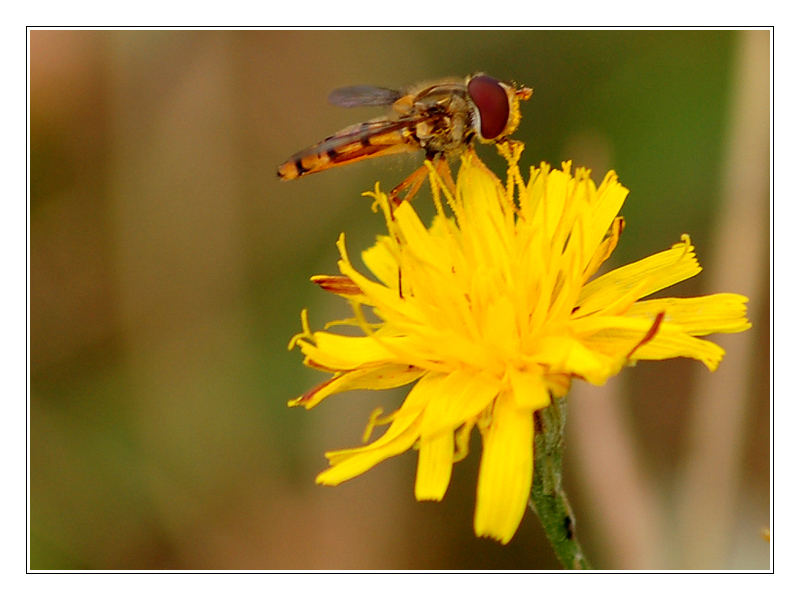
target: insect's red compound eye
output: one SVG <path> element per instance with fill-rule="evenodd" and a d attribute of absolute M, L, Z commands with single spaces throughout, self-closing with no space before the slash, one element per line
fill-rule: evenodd
<path fill-rule="evenodd" d="M 508 123 L 510 111 L 509 99 L 505 89 L 498 80 L 486 75 L 479 75 L 471 78 L 467 86 L 469 95 L 478 109 L 480 120 L 480 135 L 486 140 L 491 140 L 501 135 Z"/>

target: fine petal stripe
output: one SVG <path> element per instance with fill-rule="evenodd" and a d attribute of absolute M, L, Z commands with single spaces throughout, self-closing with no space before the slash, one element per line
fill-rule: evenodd
<path fill-rule="evenodd" d="M 430 394 L 427 400 L 419 434 L 424 438 L 437 436 L 446 431 L 452 431 L 460 425 L 470 420 L 487 407 L 492 401 L 499 391 L 499 381 L 480 373 L 458 370 L 447 375 L 441 382 L 440 387 Z"/>
<path fill-rule="evenodd" d="M 507 395 L 500 395 L 496 401 L 490 426 L 484 437 L 484 445 L 479 472 L 474 527 L 476 535 L 495 538 L 505 545 L 511 540 L 523 516 L 530 492 L 533 470 L 533 418 L 531 410 L 519 410 Z"/>
<path fill-rule="evenodd" d="M 685 333 L 672 331 L 664 326 L 652 340 L 636 349 L 630 357 L 634 360 L 659 360 L 680 357 L 690 358 L 699 360 L 711 371 L 716 370 L 725 353 L 720 346 L 710 341 L 697 338 Z"/>
<path fill-rule="evenodd" d="M 297 406 L 302 405 L 309 410 L 331 395 L 340 392 L 357 389 L 388 389 L 401 386 L 414 381 L 422 375 L 423 371 L 408 365 L 382 364 L 372 367 L 338 374 L 332 378 L 314 387 L 301 397 L 290 401 L 288 406 Z"/>
<path fill-rule="evenodd" d="M 630 353 L 631 360 L 657 360 L 680 357 L 692 358 L 702 361 L 710 370 L 714 371 L 725 353 L 718 345 L 706 340 L 697 338 L 685 332 L 681 326 L 668 322 L 666 317 L 660 325 L 655 335 L 644 344 L 639 344 L 654 324 L 654 318 L 630 317 L 599 317 L 585 320 L 597 326 L 593 332 L 583 331 L 583 342 L 596 355 L 617 356 Z"/>
<path fill-rule="evenodd" d="M 578 302 L 581 314 L 591 313 L 610 304 L 633 288 L 640 288 L 640 297 L 644 297 L 674 284 L 692 277 L 702 271 L 690 244 L 677 244 L 670 249 L 614 270 L 599 277 L 586 284 L 581 291 Z"/>
<path fill-rule="evenodd" d="M 386 236 L 379 236 L 375 245 L 362 252 L 362 260 L 371 272 L 386 286 L 392 288 L 397 288 L 398 280 L 398 266 L 397 249 L 396 245 L 390 237 Z"/>
<path fill-rule="evenodd" d="M 725 333 L 743 332 L 751 326 L 746 317 L 746 306 L 748 299 L 743 295 L 726 293 L 692 298 L 665 298 L 638 302 L 628 311 L 628 315 L 636 317 L 641 316 L 653 318 L 658 313 L 665 312 L 668 322 L 681 326 L 686 334 L 701 336 L 716 332 Z"/>
<path fill-rule="evenodd" d="M 609 172 L 595 194 L 596 198 L 592 204 L 590 209 L 584 212 L 582 218 L 586 232 L 584 237 L 586 264 L 582 265 L 585 269 L 595 250 L 606 235 L 628 194 L 629 190 L 618 183 L 615 173 Z"/>
<path fill-rule="evenodd" d="M 560 171 L 551 171 L 545 181 L 545 187 L 542 193 L 547 201 L 539 202 L 538 207 L 542 213 L 541 222 L 545 227 L 543 239 L 547 240 L 552 240 L 553 236 L 565 210 L 568 200 L 568 195 L 567 190 L 570 183 L 570 177 L 569 173 Z"/>
<path fill-rule="evenodd" d="M 348 371 L 381 362 L 392 361 L 395 357 L 386 347 L 380 344 L 374 338 L 347 336 L 321 331 L 315 333 L 313 337 L 313 345 L 301 339 L 297 342 L 304 352 L 307 358 L 317 364 L 326 366 L 329 371 Z"/>
<path fill-rule="evenodd" d="M 435 437 L 420 440 L 415 492 L 416 500 L 431 500 L 438 501 L 442 499 L 448 487 L 452 471 L 454 451 L 454 439 L 452 431 L 447 431 Z"/>
<path fill-rule="evenodd" d="M 425 226 L 409 203 L 402 203 L 394 212 L 395 225 L 403 243 L 405 249 L 410 249 L 421 256 L 428 257 L 437 255 L 436 239 Z"/>
<path fill-rule="evenodd" d="M 615 217 L 609 230 L 609 235 L 596 248 L 591 256 L 583 274 L 584 283 L 595 274 L 601 265 L 610 257 L 617 245 L 622 232 L 624 228 L 624 217 Z"/>

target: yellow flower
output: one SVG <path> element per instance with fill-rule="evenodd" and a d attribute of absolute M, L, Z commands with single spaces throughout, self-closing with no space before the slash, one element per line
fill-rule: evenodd
<path fill-rule="evenodd" d="M 591 279 L 616 246 L 624 224 L 618 214 L 628 192 L 610 172 L 598 188 L 583 168 L 572 174 L 569 162 L 557 171 L 542 163 L 525 182 L 517 166 L 522 146 L 500 146 L 509 164 L 505 186 L 470 152 L 463 157 L 454 198 L 432 170 L 431 182 L 437 214 L 427 228 L 407 201 L 393 207 L 377 185 L 372 195 L 383 210 L 389 233 L 361 255 L 375 279 L 357 272 L 348 256 L 343 234 L 338 241 L 341 275 L 312 278 L 323 288 L 350 300 L 354 317 L 334 324 L 356 326 L 359 335 L 351 336 L 324 331 L 312 332 L 303 310 L 303 331 L 289 343 L 301 347 L 307 366 L 334 373 L 330 379 L 288 404 L 311 408 L 330 395 L 352 389 L 388 389 L 415 382 L 400 408 L 385 417 L 376 409 L 368 424 L 364 442 L 375 425 L 390 424 L 383 436 L 365 446 L 325 453 L 331 466 L 317 477 L 318 484 L 335 485 L 357 476 L 387 458 L 413 448 L 419 450 L 415 492 L 418 500 L 440 500 L 446 492 L 454 463 L 466 455 L 470 433 L 476 425 L 483 440 L 474 522 L 475 534 L 509 542 L 523 517 L 533 476 L 534 412 L 549 405 L 552 397 L 565 396 L 574 376 L 599 386 L 625 366 L 640 359 L 695 358 L 714 371 L 725 352 L 717 344 L 697 338 L 713 332 L 738 332 L 748 328 L 745 297 L 731 293 L 692 298 L 640 299 L 697 274 L 701 270 L 688 236 L 668 250 Z"/>

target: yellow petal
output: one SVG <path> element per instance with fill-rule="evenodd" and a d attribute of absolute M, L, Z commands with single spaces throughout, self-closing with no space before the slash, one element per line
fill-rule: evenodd
<path fill-rule="evenodd" d="M 581 339 L 582 344 L 592 352 L 602 356 L 614 356 L 624 358 L 644 341 L 648 341 L 669 327 L 674 331 L 680 331 L 676 327 L 667 325 L 656 315 L 644 317 L 614 316 L 593 316 L 577 320 L 571 324 L 574 334 Z M 658 328 L 655 332 L 651 331 L 656 324 Z"/>
<path fill-rule="evenodd" d="M 482 323 L 482 333 L 481 338 L 487 349 L 496 355 L 498 359 L 502 360 L 519 355 L 519 336 L 516 324 L 516 314 L 511 299 L 507 296 L 489 299 L 482 313 L 484 317 L 484 323 Z"/>
<path fill-rule="evenodd" d="M 542 372 L 525 372 L 514 369 L 510 369 L 508 374 L 512 390 L 512 397 L 517 407 L 534 411 L 545 407 L 549 405 L 551 400 Z"/>
<path fill-rule="evenodd" d="M 631 360 L 659 360 L 680 357 L 690 358 L 702 361 L 710 371 L 716 370 L 725 353 L 720 346 L 707 340 L 697 338 L 685 333 L 678 331 L 668 325 L 663 325 L 658 331 L 653 339 L 640 346 L 632 353 Z"/>
<path fill-rule="evenodd" d="M 472 153 L 465 153 L 462 157 L 462 164 L 458 174 L 457 187 L 457 195 L 458 201 L 454 207 L 460 228 L 469 228 L 474 223 L 476 214 L 484 214 L 488 211 L 493 214 L 502 211 L 503 205 L 502 200 L 505 196 L 505 189 L 496 175 L 486 168 L 477 156 Z M 464 209 L 463 213 L 459 213 L 459 209 Z"/>
<path fill-rule="evenodd" d="M 543 238 L 551 241 L 553 236 L 565 210 L 568 197 L 568 189 L 571 179 L 571 175 L 567 172 L 556 170 L 549 172 L 544 184 L 543 195 L 543 201 L 538 203 L 538 208 L 541 213 L 536 215 L 537 220 L 545 226 Z"/>
<path fill-rule="evenodd" d="M 723 293 L 691 298 L 664 298 L 637 302 L 627 311 L 627 315 L 653 318 L 661 312 L 665 312 L 665 322 L 681 326 L 684 332 L 693 335 L 707 335 L 715 332 L 726 333 L 740 332 L 750 328 L 746 315 L 747 297 L 738 294 Z"/>
<path fill-rule="evenodd" d="M 402 405 L 388 417 L 392 421 L 389 429 L 378 439 L 366 446 L 348 449 L 327 452 L 326 456 L 331 463 L 336 463 L 358 453 L 373 450 L 392 441 L 412 425 L 418 418 L 428 403 L 431 396 L 436 396 L 444 378 L 443 374 L 431 373 L 425 373 L 414 386 L 406 397 Z"/>
<path fill-rule="evenodd" d="M 611 255 L 617 246 L 624 227 L 624 217 L 616 217 L 611 224 L 608 237 L 604 239 L 595 249 L 584 270 L 584 282 L 596 273 L 599 268 Z M 586 244 L 587 248 L 590 244 Z"/>
<path fill-rule="evenodd" d="M 347 260 L 343 259 L 338 262 L 338 266 L 341 273 L 351 279 L 361 290 L 365 297 L 364 303 L 375 306 L 389 307 L 400 310 L 410 308 L 403 305 L 401 296 L 396 288 L 388 287 L 382 283 L 377 283 L 359 273 Z"/>
<path fill-rule="evenodd" d="M 494 538 L 505 544 L 511 540 L 523 517 L 530 492 L 533 472 L 533 412 L 517 408 L 511 399 L 503 393 L 496 401 L 492 416 L 492 422 L 485 435 L 478 480 L 477 499 L 474 520 L 475 535 Z"/>
<path fill-rule="evenodd" d="M 614 302 L 633 288 L 639 288 L 640 298 L 692 277 L 701 271 L 691 244 L 681 242 L 670 249 L 614 270 L 599 277 L 586 284 L 582 290 L 578 302 L 580 308 L 574 312 L 576 317 L 599 310 Z"/>
<path fill-rule="evenodd" d="M 442 499 L 448 487 L 452 471 L 454 448 L 454 439 L 452 431 L 447 431 L 435 437 L 420 440 L 417 473 L 415 487 L 415 496 L 417 500 L 431 500 L 438 501 Z"/>
<path fill-rule="evenodd" d="M 326 454 L 333 464 L 332 466 L 318 475 L 315 482 L 324 485 L 336 485 L 359 475 L 363 473 L 387 458 L 403 453 L 411 447 L 418 437 L 418 421 L 414 421 L 402 430 L 392 432 L 391 428 L 383 437 L 368 446 L 350 451 L 331 452 Z M 392 437 L 388 442 L 383 439 L 389 436 L 391 431 Z"/>
<path fill-rule="evenodd" d="M 565 197 L 562 211 L 555 230 L 547 237 L 557 257 L 565 252 L 581 257 L 580 265 L 582 270 L 594 250 L 596 243 L 588 248 L 586 227 L 584 220 L 592 207 L 592 201 L 596 193 L 596 187 L 589 177 L 589 171 L 583 168 L 578 168 L 574 176 L 567 180 L 564 191 Z M 549 210 L 552 200 L 549 196 L 546 201 Z M 607 231 L 609 221 L 604 227 Z M 564 174 L 568 173 L 568 169 L 564 169 Z"/>
<path fill-rule="evenodd" d="M 296 342 L 305 355 L 308 362 L 319 368 L 323 368 L 330 371 L 349 371 L 378 363 L 390 361 L 396 357 L 387 347 L 381 344 L 373 337 L 358 337 L 342 335 L 321 331 L 313 334 L 313 344 L 305 340 L 301 339 Z"/>
<path fill-rule="evenodd" d="M 555 374 L 562 373 L 572 376 L 578 376 L 595 385 L 602 385 L 610 377 L 616 374 L 624 366 L 626 353 L 600 351 L 588 341 L 566 336 L 551 336 L 542 339 L 540 352 L 531 356 L 531 361 L 538 362 L 548 365 L 548 371 Z M 626 352 L 634 347 L 632 343 L 629 348 L 625 348 Z"/>
<path fill-rule="evenodd" d="M 302 332 L 291 339 L 290 348 L 299 345 L 309 366 L 335 373 L 332 378 L 291 403 L 312 407 L 333 393 L 358 388 L 383 389 L 416 381 L 400 408 L 386 416 L 374 411 L 366 429 L 390 424 L 381 437 L 365 446 L 325 453 L 331 466 L 317 477 L 320 484 L 334 485 L 363 473 L 381 461 L 416 446 L 419 450 L 415 494 L 418 499 L 440 500 L 447 491 L 454 462 L 466 455 L 470 430 L 477 425 L 484 439 L 474 520 L 475 533 L 508 543 L 517 529 L 527 506 L 533 472 L 534 415 L 557 395 L 565 395 L 573 378 L 601 384 L 633 360 L 687 356 L 715 369 L 724 353 L 718 345 L 694 336 L 747 329 L 744 298 L 730 293 L 695 299 L 640 299 L 701 271 L 688 237 L 671 249 L 613 271 L 588 283 L 617 245 L 624 222 L 616 216 L 628 192 L 611 172 L 598 188 L 585 168 L 572 171 L 569 162 L 556 171 L 543 164 L 525 184 L 517 166 L 521 147 L 498 146 L 509 162 L 506 187 L 471 153 L 464 154 L 454 198 L 429 164 L 436 217 L 428 228 L 409 202 L 394 207 L 377 186 L 372 195 L 386 220 L 387 233 L 361 255 L 370 272 L 358 273 L 349 259 L 343 234 L 338 241 L 340 276 L 315 277 L 317 285 L 347 299 L 354 314 L 335 324 L 355 325 L 363 335 L 356 337 L 311 331 L 304 311 Z"/>
<path fill-rule="evenodd" d="M 397 251 L 396 245 L 390 237 L 386 236 L 378 236 L 377 241 L 373 246 L 362 252 L 362 260 L 372 273 L 386 286 L 392 288 L 396 288 L 398 283 L 399 275 L 399 270 L 396 253 Z"/>
<path fill-rule="evenodd" d="M 724 355 L 722 348 L 712 342 L 694 337 L 684 331 L 681 325 L 663 321 L 653 336 L 642 343 L 651 331 L 656 318 L 618 316 L 620 317 L 597 317 L 582 319 L 580 332 L 583 337 L 583 344 L 599 356 L 628 357 L 633 360 L 656 360 L 679 357 L 692 358 L 702 361 L 711 371 L 715 370 Z"/>
<path fill-rule="evenodd" d="M 388 389 L 401 386 L 414 381 L 422 375 L 423 371 L 408 365 L 386 364 L 381 364 L 373 367 L 361 369 L 339 374 L 309 390 L 306 394 L 289 402 L 289 406 L 295 406 L 302 405 L 309 410 L 331 395 L 340 392 L 357 389 Z"/>
<path fill-rule="evenodd" d="M 338 265 L 340 272 L 351 279 L 356 286 L 362 291 L 364 298 L 363 302 L 373 306 L 380 306 L 383 312 L 388 313 L 383 319 L 392 318 L 401 320 L 408 319 L 418 321 L 421 315 L 415 304 L 404 302 L 403 298 L 396 287 L 388 287 L 382 283 L 375 282 L 361 274 L 351 265 L 347 252 L 343 234 L 336 243 L 341 255 Z"/>
<path fill-rule="evenodd" d="M 629 191 L 618 182 L 616 174 L 612 171 L 608 173 L 595 194 L 594 200 L 589 208 L 581 213 L 581 221 L 585 232 L 583 237 L 584 247 L 583 255 L 588 261 L 582 267 L 587 267 L 595 251 L 600 245 L 625 201 Z"/>
<path fill-rule="evenodd" d="M 462 424 L 472 419 L 492 402 L 499 390 L 499 381 L 480 372 L 471 372 L 463 370 L 457 370 L 447 375 L 441 382 L 440 386 L 428 396 L 420 430 L 421 436 L 425 438 L 437 436 L 446 431 L 452 431 Z"/>
<path fill-rule="evenodd" d="M 507 218 L 504 189 L 497 178 L 485 169 L 477 167 L 468 170 L 469 176 L 465 178 L 464 184 L 460 186 L 461 190 L 469 189 L 469 200 L 460 199 L 461 212 L 457 213 L 459 226 L 463 236 L 463 251 L 469 259 L 479 264 L 486 264 L 499 267 L 508 263 L 507 250 L 510 237 L 509 227 L 513 227 L 513 221 Z"/>
<path fill-rule="evenodd" d="M 431 233 L 421 220 L 413 208 L 409 203 L 403 203 L 394 210 L 394 223 L 402 241 L 404 249 L 410 250 L 420 256 L 429 258 L 429 257 L 438 255 L 438 250 L 439 238 Z"/>
<path fill-rule="evenodd" d="M 395 421 L 401 419 L 405 419 L 409 422 L 425 410 L 431 401 L 431 399 L 439 396 L 446 377 L 444 373 L 428 372 L 418 381 L 410 391 L 400 408 L 396 411 L 394 417 Z"/>

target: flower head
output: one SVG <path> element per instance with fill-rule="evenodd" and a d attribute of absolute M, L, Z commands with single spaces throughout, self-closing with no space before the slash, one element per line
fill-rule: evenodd
<path fill-rule="evenodd" d="M 583 168 L 572 173 L 568 162 L 559 171 L 542 164 L 525 182 L 517 166 L 522 146 L 500 146 L 509 166 L 505 185 L 471 153 L 464 154 L 454 196 L 431 171 L 431 184 L 437 214 L 427 228 L 407 201 L 394 208 L 378 186 L 370 193 L 385 215 L 388 232 L 361 256 L 374 279 L 357 272 L 348 256 L 343 235 L 338 242 L 341 275 L 314 277 L 320 286 L 349 300 L 354 317 L 337 323 L 356 327 L 357 336 L 311 330 L 304 310 L 303 331 L 291 340 L 304 352 L 306 365 L 334 373 L 330 379 L 289 403 L 312 408 L 331 394 L 354 389 L 387 389 L 415 382 L 400 408 L 388 415 L 373 412 L 365 437 L 379 424 L 390 425 L 380 438 L 362 447 L 325 453 L 331 466 L 317 477 L 317 483 L 336 485 L 363 473 L 383 460 L 413 448 L 419 452 L 415 494 L 418 500 L 440 500 L 446 492 L 454 463 L 466 455 L 470 433 L 476 426 L 483 440 L 474 523 L 475 533 L 507 543 L 514 536 L 525 510 L 533 474 L 534 413 L 567 392 L 573 377 L 599 385 L 636 360 L 694 357 L 714 371 L 725 352 L 718 345 L 698 337 L 714 332 L 739 332 L 750 327 L 745 315 L 746 297 L 734 294 L 640 300 L 701 271 L 688 236 L 667 250 L 591 279 L 615 248 L 625 223 L 618 213 L 628 193 L 612 171 L 597 187 Z"/>

